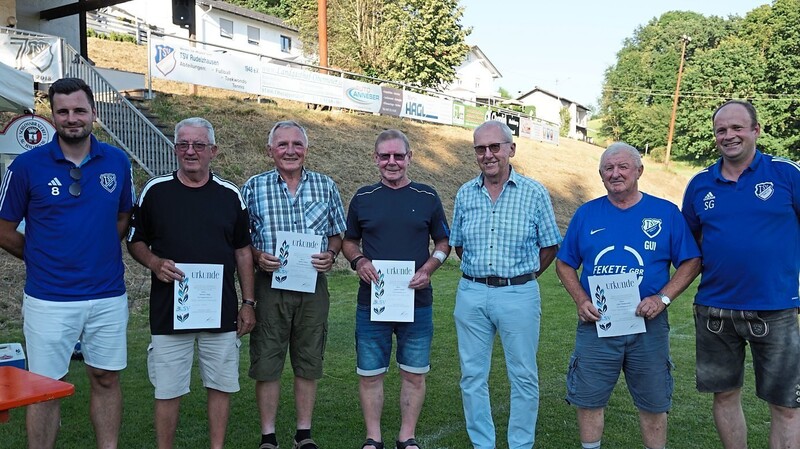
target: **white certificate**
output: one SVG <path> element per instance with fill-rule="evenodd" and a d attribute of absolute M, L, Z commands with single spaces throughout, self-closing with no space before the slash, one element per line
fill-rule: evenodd
<path fill-rule="evenodd" d="M 593 304 L 598 310 L 601 316 L 600 320 L 595 323 L 599 337 L 607 337 L 636 334 L 646 332 L 644 317 L 636 316 L 636 309 L 641 300 L 636 273 L 624 273 L 611 275 L 589 276 L 588 280 Z"/>
<path fill-rule="evenodd" d="M 177 330 L 198 329 L 212 329 L 219 328 L 221 324 L 223 265 L 219 264 L 200 264 L 176 263 L 176 267 L 184 273 L 184 280 L 174 282 L 174 311 L 173 328 Z"/>
<path fill-rule="evenodd" d="M 372 263 L 378 273 L 378 281 L 371 284 L 371 321 L 398 322 L 414 322 L 414 290 L 408 287 L 415 272 L 415 266 L 414 261 L 373 260 Z"/>
<path fill-rule="evenodd" d="M 318 273 L 311 263 L 311 256 L 322 252 L 322 236 L 314 234 L 278 231 L 274 255 L 280 260 L 280 267 L 272 275 L 272 288 L 302 292 L 313 293 L 315 290 Z"/>

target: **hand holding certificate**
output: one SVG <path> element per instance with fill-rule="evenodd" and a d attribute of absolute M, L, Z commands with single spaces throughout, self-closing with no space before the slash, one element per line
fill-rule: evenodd
<path fill-rule="evenodd" d="M 641 333 L 646 332 L 644 317 L 636 316 L 636 309 L 641 299 L 639 291 L 636 273 L 619 274 L 588 277 L 592 302 L 602 316 L 596 323 L 598 337 L 608 337 Z"/>
<path fill-rule="evenodd" d="M 273 273 L 271 287 L 277 289 L 311 293 L 315 292 L 317 277 L 317 272 L 311 263 L 311 256 L 322 252 L 322 236 L 313 234 L 279 231 L 277 233 L 275 256 L 280 260 L 280 268 Z"/>
<path fill-rule="evenodd" d="M 219 264 L 199 264 L 178 263 L 174 265 L 186 275 L 182 280 L 174 282 L 174 310 L 173 329 L 178 330 L 201 329 L 212 329 L 219 328 L 221 324 L 223 265 Z"/>
<path fill-rule="evenodd" d="M 410 322 L 414 322 L 414 290 L 409 287 L 409 283 L 415 272 L 415 266 L 413 261 L 403 261 L 373 260 L 372 263 L 378 273 L 378 280 L 371 284 L 370 306 L 371 312 L 371 321 Z"/>

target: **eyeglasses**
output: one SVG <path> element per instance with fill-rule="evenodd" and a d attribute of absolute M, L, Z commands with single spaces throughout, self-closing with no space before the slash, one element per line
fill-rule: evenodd
<path fill-rule="evenodd" d="M 501 145 L 508 144 L 512 142 L 501 142 L 499 143 L 494 143 L 487 145 L 477 145 L 473 147 L 477 155 L 483 155 L 486 151 L 488 148 L 490 152 L 494 154 L 499 152 L 501 148 Z"/>
<path fill-rule="evenodd" d="M 391 153 L 387 154 L 381 153 L 376 153 L 377 156 L 380 161 L 384 162 L 388 162 L 393 156 L 395 161 L 403 161 L 407 158 L 408 154 L 409 153 L 399 154 Z"/>
<path fill-rule="evenodd" d="M 71 168 L 69 173 L 71 178 L 74 182 L 70 186 L 68 190 L 72 196 L 76 197 L 80 196 L 81 192 L 81 186 L 79 182 L 82 177 L 81 169 L 77 167 Z"/>
<path fill-rule="evenodd" d="M 213 144 L 203 143 L 199 143 L 179 142 L 175 144 L 175 149 L 181 152 L 186 152 L 191 147 L 196 151 L 194 152 L 200 153 L 204 151 L 209 147 L 213 147 Z"/>

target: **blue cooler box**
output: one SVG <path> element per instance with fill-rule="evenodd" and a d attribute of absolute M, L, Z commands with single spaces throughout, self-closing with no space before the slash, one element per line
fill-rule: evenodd
<path fill-rule="evenodd" d="M 0 343 L 0 366 L 13 366 L 22 369 L 26 369 L 26 360 L 24 351 L 20 343 Z"/>

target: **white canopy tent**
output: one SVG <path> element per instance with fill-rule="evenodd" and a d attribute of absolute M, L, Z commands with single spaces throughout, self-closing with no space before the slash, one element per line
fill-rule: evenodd
<path fill-rule="evenodd" d="M 34 111 L 34 99 L 33 76 L 29 74 L 15 69 L 5 64 L 0 63 L 0 111 L 5 111 L 21 113 L 30 112 Z"/>

